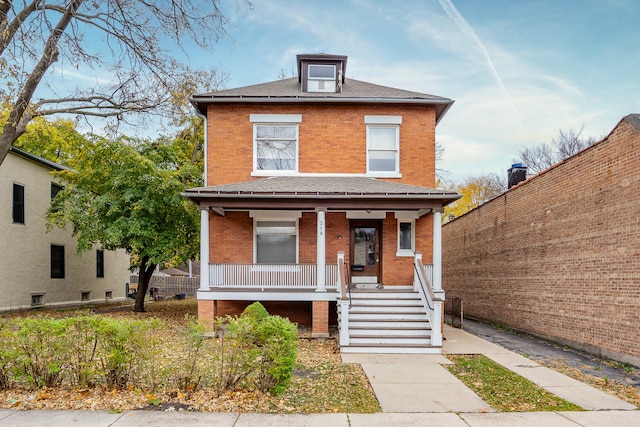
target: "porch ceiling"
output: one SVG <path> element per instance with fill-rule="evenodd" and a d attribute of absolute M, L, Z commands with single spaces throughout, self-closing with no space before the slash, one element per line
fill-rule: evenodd
<path fill-rule="evenodd" d="M 224 209 L 312 209 L 323 207 L 332 210 L 356 209 L 389 210 L 407 209 L 411 210 L 438 209 L 458 199 L 460 195 L 454 192 L 440 190 L 385 181 L 379 179 L 362 177 L 342 177 L 329 176 L 325 177 L 276 177 L 223 185 L 189 189 L 183 195 L 198 204 L 201 208 Z"/>

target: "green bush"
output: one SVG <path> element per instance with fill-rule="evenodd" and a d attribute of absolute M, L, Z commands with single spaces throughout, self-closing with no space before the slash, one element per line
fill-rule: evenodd
<path fill-rule="evenodd" d="M 181 353 L 183 357 L 178 362 L 172 369 L 179 389 L 186 392 L 191 392 L 196 390 L 200 384 L 203 376 L 202 364 L 198 363 L 202 360 L 202 354 L 206 339 L 204 334 L 205 330 L 204 325 L 198 323 L 197 319 L 192 316 L 185 316 L 187 323 L 186 328 L 182 330 L 183 344 L 185 350 Z"/>
<path fill-rule="evenodd" d="M 153 364 L 154 346 L 150 332 L 160 326 L 160 322 L 156 320 L 148 321 L 137 320 L 122 321 L 105 318 L 101 318 L 98 323 L 100 338 L 98 345 L 98 360 L 103 379 L 109 388 L 124 388 L 133 380 L 136 373 L 140 374 L 148 369 L 148 364 Z"/>
<path fill-rule="evenodd" d="M 100 376 L 96 363 L 97 361 L 97 352 L 101 337 L 99 332 L 102 319 L 98 317 L 86 315 L 82 315 L 65 319 L 66 348 L 68 353 L 67 366 L 71 385 L 78 387 L 91 387 L 95 385 Z"/>
<path fill-rule="evenodd" d="M 0 319 L 0 343 L 3 343 L 0 347 L 0 390 L 10 388 L 12 384 L 12 377 L 11 373 L 14 367 L 15 356 L 15 352 L 13 344 L 12 333 L 9 323 L 3 319 Z"/>
<path fill-rule="evenodd" d="M 66 323 L 64 320 L 47 318 L 29 318 L 16 321 L 15 325 L 16 329 L 14 335 L 16 350 L 14 361 L 15 371 L 18 378 L 22 378 L 34 387 L 57 387 L 62 381 L 62 375 L 64 366 L 67 361 L 67 348 L 65 340 Z"/>
<path fill-rule="evenodd" d="M 19 384 L 29 385 L 35 388 L 64 386 L 83 387 L 124 388 L 131 385 L 153 392 L 158 386 L 177 386 L 181 391 L 190 392 L 208 385 L 218 389 L 254 388 L 280 395 L 290 384 L 293 368 L 297 355 L 297 327 L 287 319 L 269 315 L 261 304 L 255 303 L 246 309 L 240 317 L 225 319 L 225 333 L 220 341 L 205 339 L 203 326 L 194 318 L 187 318 L 187 325 L 174 344 L 180 349 L 178 357 L 163 357 L 159 342 L 158 329 L 165 326 L 158 320 L 123 320 L 83 313 L 77 316 L 57 319 L 42 316 L 15 320 L 0 319 L 0 389 Z"/>
<path fill-rule="evenodd" d="M 269 317 L 269 313 L 261 303 L 256 301 L 245 308 L 241 315 L 241 317 L 250 319 L 254 321 L 260 321 L 265 319 Z"/>
<path fill-rule="evenodd" d="M 242 349 L 244 358 L 234 353 L 232 360 L 237 363 L 228 367 L 235 371 L 232 376 L 235 381 L 234 386 L 243 379 L 251 379 L 255 387 L 263 391 L 268 391 L 274 394 L 280 394 L 289 386 L 297 354 L 297 326 L 287 319 L 277 316 L 270 316 L 260 303 L 256 302 L 247 307 L 240 317 L 228 320 L 225 336 L 230 338 L 232 349 Z"/>

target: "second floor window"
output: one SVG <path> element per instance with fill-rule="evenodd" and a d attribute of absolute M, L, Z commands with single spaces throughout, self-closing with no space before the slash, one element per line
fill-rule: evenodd
<path fill-rule="evenodd" d="M 298 134 L 298 125 L 302 120 L 302 116 L 298 114 L 251 114 L 250 119 L 254 127 L 254 141 L 253 146 L 254 172 L 259 175 L 266 175 L 276 172 L 297 172 L 299 147 Z"/>
<path fill-rule="evenodd" d="M 51 199 L 53 200 L 56 196 L 63 188 L 62 186 L 54 182 L 51 182 Z"/>
<path fill-rule="evenodd" d="M 255 150 L 256 170 L 282 171 L 293 171 L 297 170 L 297 156 L 298 148 L 297 125 L 268 124 L 255 125 Z"/>
<path fill-rule="evenodd" d="M 12 215 L 14 223 L 25 224 L 25 189 L 23 185 L 13 183 L 13 204 Z"/>
<path fill-rule="evenodd" d="M 400 173 L 400 125 L 402 122 L 402 116 L 365 116 L 365 120 L 367 136 L 367 174 L 371 176 L 386 177 L 397 177 Z"/>

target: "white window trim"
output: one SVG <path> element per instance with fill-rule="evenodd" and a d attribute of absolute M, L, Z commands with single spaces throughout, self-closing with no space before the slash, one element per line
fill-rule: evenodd
<path fill-rule="evenodd" d="M 336 77 L 337 70 L 337 66 L 334 64 L 308 64 L 307 69 L 307 73 L 308 79 L 319 80 L 335 81 Z M 333 70 L 333 76 L 331 77 L 311 77 L 311 67 L 317 67 L 332 68 Z"/>
<path fill-rule="evenodd" d="M 390 116 L 364 115 L 364 121 L 366 125 L 366 176 L 369 177 L 394 178 L 402 178 L 402 174 L 400 172 L 400 126 L 402 123 L 402 116 Z M 373 127 L 393 127 L 396 131 L 396 147 L 394 151 L 397 153 L 396 160 L 395 171 L 370 171 L 369 160 L 369 130 Z"/>
<path fill-rule="evenodd" d="M 398 125 L 402 124 L 402 116 L 381 116 L 365 115 L 364 118 L 365 124 L 384 124 L 389 125 L 393 124 Z"/>
<path fill-rule="evenodd" d="M 415 219 L 403 219 L 397 218 L 397 248 L 396 257 L 410 257 L 414 256 L 415 252 L 415 246 L 416 230 L 415 226 L 416 222 Z M 411 223 L 411 249 L 400 249 L 400 227 L 402 223 Z"/>
<path fill-rule="evenodd" d="M 250 122 L 255 123 L 281 124 L 285 124 L 302 123 L 302 114 L 250 114 Z"/>
<path fill-rule="evenodd" d="M 257 164 L 256 128 L 255 124 L 270 125 L 296 125 L 302 122 L 302 114 L 250 114 L 249 121 L 254 124 L 252 145 L 253 155 L 253 170 L 250 176 L 295 176 L 299 175 L 298 169 L 299 165 L 299 147 L 300 143 L 299 136 L 299 126 L 296 126 L 296 144 L 295 165 L 295 169 L 289 170 L 262 170 L 258 169 Z"/>
<path fill-rule="evenodd" d="M 253 264 L 258 265 L 257 258 L 257 225 L 258 221 L 295 221 L 296 245 L 296 257 L 295 264 L 299 264 L 299 246 L 300 242 L 299 225 L 299 218 L 295 217 L 295 215 L 289 215 L 289 216 L 284 213 L 286 215 L 276 216 L 272 216 L 268 215 L 264 216 L 255 216 L 251 215 L 253 218 Z M 260 212 L 258 211 L 251 211 L 254 212 Z"/>
<path fill-rule="evenodd" d="M 366 166 L 367 170 L 366 175 L 368 177 L 377 177 L 396 178 L 400 178 L 403 176 L 400 173 L 400 162 L 399 125 L 376 125 L 368 124 L 367 127 L 367 157 Z M 380 150 L 378 149 L 373 151 L 392 151 L 396 153 L 395 166 L 395 171 L 371 171 L 369 163 L 369 154 L 370 150 L 369 143 L 369 130 L 376 127 L 395 128 L 396 136 L 396 148 L 393 150 Z"/>

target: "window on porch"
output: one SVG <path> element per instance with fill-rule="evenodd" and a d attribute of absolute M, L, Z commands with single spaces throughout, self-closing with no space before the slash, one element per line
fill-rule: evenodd
<path fill-rule="evenodd" d="M 279 221 L 271 220 L 257 220 L 255 223 L 255 259 L 258 264 L 297 264 L 298 242 L 298 228 L 296 220 L 283 220 Z"/>

